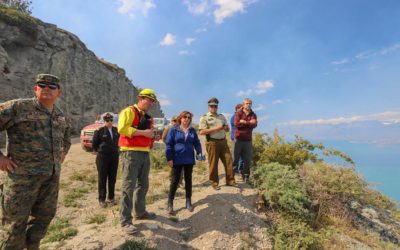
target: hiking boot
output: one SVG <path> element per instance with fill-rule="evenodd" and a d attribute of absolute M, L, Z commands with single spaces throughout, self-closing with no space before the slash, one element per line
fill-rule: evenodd
<path fill-rule="evenodd" d="M 111 199 L 107 201 L 112 205 L 113 205 L 113 206 L 118 204 L 116 200 L 115 199 Z"/>
<path fill-rule="evenodd" d="M 122 228 L 122 229 L 126 234 L 131 235 L 132 235 L 138 232 L 138 230 L 134 225 L 130 224 L 125 224 L 127 225 L 123 225 Z"/>
<path fill-rule="evenodd" d="M 106 208 L 107 206 L 105 202 L 106 201 L 99 201 L 99 206 L 102 208 Z"/>
<path fill-rule="evenodd" d="M 191 198 L 186 198 L 186 209 L 187 207 L 188 211 L 193 212 L 194 209 L 191 202 Z"/>
<path fill-rule="evenodd" d="M 217 185 L 212 185 L 212 188 L 215 190 L 220 190 L 220 187 Z"/>
<path fill-rule="evenodd" d="M 156 214 L 151 212 L 147 212 L 147 211 L 142 215 L 134 217 L 137 219 L 135 220 L 152 220 L 156 218 Z"/>
<path fill-rule="evenodd" d="M 167 209 L 168 214 L 173 215 L 174 215 L 173 204 L 173 200 L 168 200 Z"/>
<path fill-rule="evenodd" d="M 227 186 L 238 187 L 238 184 L 234 181 L 232 181 L 228 183 Z"/>

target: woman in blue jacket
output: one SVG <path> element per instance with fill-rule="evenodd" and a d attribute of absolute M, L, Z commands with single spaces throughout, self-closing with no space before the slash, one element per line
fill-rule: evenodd
<path fill-rule="evenodd" d="M 169 165 L 172 169 L 172 175 L 169 193 L 168 204 L 167 209 L 168 213 L 173 214 L 173 202 L 178 185 L 182 169 L 184 170 L 185 187 L 186 195 L 186 208 L 192 212 L 193 208 L 191 201 L 192 189 L 192 174 L 193 166 L 195 163 L 195 156 L 194 151 L 195 149 L 198 155 L 202 155 L 202 151 L 201 144 L 195 129 L 191 127 L 192 115 L 189 111 L 182 111 L 177 119 L 177 125 L 171 128 L 167 135 L 166 144 L 166 157 Z"/>

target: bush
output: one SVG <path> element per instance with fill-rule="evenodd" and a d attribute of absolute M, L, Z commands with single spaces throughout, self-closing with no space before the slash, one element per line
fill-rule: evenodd
<path fill-rule="evenodd" d="M 294 218 L 290 216 L 281 215 L 278 219 L 278 224 L 274 236 L 274 248 L 277 249 L 322 249 L 320 236 L 311 229 L 309 225 L 302 221 Z"/>
<path fill-rule="evenodd" d="M 96 214 L 92 216 L 88 218 L 87 217 L 86 223 L 91 224 L 101 224 L 105 222 L 106 220 L 106 215 L 102 214 Z"/>
<path fill-rule="evenodd" d="M 54 221 L 49 227 L 48 231 L 44 239 L 43 238 L 43 243 L 52 242 L 57 242 L 70 238 L 74 236 L 78 233 L 77 229 L 73 228 L 70 227 L 69 219 L 67 218 L 59 218 Z"/>
<path fill-rule="evenodd" d="M 260 189 L 261 189 L 265 198 L 269 202 L 271 206 L 277 206 L 285 212 L 299 217 L 305 220 L 309 220 L 311 218 L 311 214 L 307 208 L 310 206 L 310 199 L 303 184 L 300 181 L 297 171 L 288 166 L 286 166 L 276 163 L 270 163 L 257 168 L 253 176 L 255 185 Z"/>
<path fill-rule="evenodd" d="M 14 8 L 7 7 L 2 5 L 0 5 L 0 19 L 1 19 L 7 23 L 14 26 L 17 26 L 23 31 L 35 40 L 37 37 L 37 29 L 38 31 L 37 25 L 42 22 L 37 19 L 33 17 Z"/>
<path fill-rule="evenodd" d="M 353 168 L 330 165 L 322 162 L 315 164 L 305 164 L 300 170 L 300 174 L 308 192 L 311 195 L 312 199 L 317 201 L 320 206 L 319 212 L 324 214 L 329 213 L 343 212 L 343 204 L 354 199 L 362 204 L 372 205 L 384 209 L 391 209 L 395 207 L 395 205 L 390 199 L 378 192 L 370 189 L 365 181 L 357 173 Z"/>
<path fill-rule="evenodd" d="M 151 167 L 157 170 L 159 170 L 163 169 L 167 167 L 167 162 L 165 154 L 165 150 L 162 148 L 156 148 L 158 149 L 153 149 L 150 153 L 150 157 Z"/>
<path fill-rule="evenodd" d="M 143 242 L 138 242 L 131 240 L 127 240 L 123 245 L 118 248 L 121 250 L 152 250 L 155 248 L 151 248 L 147 247 L 147 246 L 146 242 L 142 241 Z"/>
<path fill-rule="evenodd" d="M 320 155 L 329 156 L 335 156 L 339 157 L 350 164 L 354 165 L 353 160 L 345 154 L 335 149 L 327 149 L 321 144 L 313 144 L 306 140 L 298 136 L 295 136 L 295 142 L 286 142 L 282 135 L 281 137 L 276 129 L 273 135 L 265 137 L 263 134 L 255 134 L 253 146 L 253 163 L 258 166 L 268 163 L 275 162 L 295 168 L 307 162 L 320 162 L 324 160 L 320 158 Z"/>

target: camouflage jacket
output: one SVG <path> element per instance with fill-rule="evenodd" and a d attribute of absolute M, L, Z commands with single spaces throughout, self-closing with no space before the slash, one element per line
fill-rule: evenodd
<path fill-rule="evenodd" d="M 18 99 L 0 103 L 0 131 L 6 130 L 7 138 L 6 142 L 7 156 L 11 158 L 18 166 L 13 174 L 18 175 L 45 175 L 60 171 L 60 154 L 63 150 L 66 155 L 70 147 L 70 127 L 62 111 L 55 105 L 51 114 L 35 97 L 30 99 Z"/>

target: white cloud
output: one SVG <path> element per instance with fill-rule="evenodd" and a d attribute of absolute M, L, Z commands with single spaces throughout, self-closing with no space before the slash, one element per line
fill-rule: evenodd
<path fill-rule="evenodd" d="M 283 103 L 290 102 L 290 99 L 279 99 L 275 100 L 271 103 L 276 104 L 282 104 Z"/>
<path fill-rule="evenodd" d="M 390 111 L 380 113 L 367 115 L 360 115 L 349 117 L 341 117 L 326 119 L 302 120 L 297 120 L 281 123 L 281 125 L 291 125 L 295 126 L 304 125 L 329 125 L 348 124 L 357 122 L 361 122 L 376 121 L 381 123 L 385 125 L 400 124 L 400 112 Z"/>
<path fill-rule="evenodd" d="M 207 28 L 199 28 L 195 30 L 195 33 L 200 33 L 208 31 L 207 30 Z"/>
<path fill-rule="evenodd" d="M 257 121 L 264 121 L 269 119 L 269 117 L 270 116 L 267 115 L 263 116 L 257 117 Z"/>
<path fill-rule="evenodd" d="M 270 89 L 274 87 L 273 83 L 270 81 L 261 81 L 263 82 L 258 82 L 255 90 L 256 94 L 261 94 L 265 93 Z"/>
<path fill-rule="evenodd" d="M 389 47 L 384 48 L 381 50 L 380 50 L 379 54 L 382 55 L 390 54 L 390 53 L 394 52 L 399 49 L 400 49 L 400 43 L 396 44 L 395 44 Z"/>
<path fill-rule="evenodd" d="M 233 16 L 237 13 L 244 13 L 247 7 L 253 3 L 257 0 L 183 0 L 183 3 L 187 8 L 189 12 L 195 15 L 209 15 L 212 11 L 215 23 L 220 24 L 224 22 L 225 18 Z"/>
<path fill-rule="evenodd" d="M 262 104 L 258 104 L 257 107 L 253 108 L 254 111 L 258 111 L 266 109 L 264 108 L 266 107 Z"/>
<path fill-rule="evenodd" d="M 367 59 L 372 57 L 381 56 L 387 55 L 395 52 L 400 49 L 400 43 L 398 43 L 381 49 L 379 50 L 370 50 L 362 52 L 356 55 L 355 58 L 360 60 Z"/>
<path fill-rule="evenodd" d="M 164 94 L 159 94 L 157 99 L 158 99 L 159 102 L 161 106 L 167 106 L 171 105 L 171 102 L 168 97 Z"/>
<path fill-rule="evenodd" d="M 356 55 L 355 58 L 360 60 L 369 58 L 375 56 L 376 56 L 376 52 L 370 51 L 366 51 L 362 52 Z"/>
<path fill-rule="evenodd" d="M 164 37 L 162 41 L 160 43 L 161 46 L 170 46 L 176 43 L 176 37 L 170 33 L 167 33 Z"/>
<path fill-rule="evenodd" d="M 184 50 L 180 50 L 178 53 L 179 55 L 184 56 L 190 56 L 195 54 L 195 53 L 190 51 Z"/>
<path fill-rule="evenodd" d="M 135 16 L 132 14 L 136 11 L 141 11 L 144 16 L 147 16 L 148 11 L 152 8 L 156 7 L 153 0 L 118 0 L 118 2 L 122 4 L 121 5 L 117 11 L 123 14 L 127 14 L 131 17 Z"/>
<path fill-rule="evenodd" d="M 261 81 L 256 84 L 255 88 L 251 89 L 247 89 L 246 91 L 242 90 L 241 90 L 236 93 L 236 97 L 246 96 L 250 96 L 254 91 L 257 94 L 261 94 L 266 93 L 269 89 L 273 88 L 274 84 L 273 85 L 272 81 Z"/>
<path fill-rule="evenodd" d="M 251 91 L 253 90 L 249 89 L 245 91 L 243 90 L 238 91 L 236 94 L 237 97 L 247 96 L 251 96 L 249 95 L 253 92 Z"/>
<path fill-rule="evenodd" d="M 225 18 L 229 17 L 236 13 L 237 12 L 243 12 L 245 7 L 243 2 L 239 0 L 215 0 L 215 4 L 219 6 L 218 7 L 214 12 L 214 16 L 215 22 L 219 24 L 223 22 Z"/>
<path fill-rule="evenodd" d="M 187 7 L 189 12 L 196 15 L 204 14 L 208 9 L 209 7 L 208 0 L 202 0 L 195 2 L 192 0 L 184 0 L 183 2 Z"/>
<path fill-rule="evenodd" d="M 185 42 L 187 45 L 191 45 L 196 39 L 191 37 L 187 37 L 185 40 Z"/>
<path fill-rule="evenodd" d="M 340 65 L 349 63 L 349 59 L 345 58 L 344 59 L 337 61 L 332 61 L 331 64 L 336 65 Z"/>

